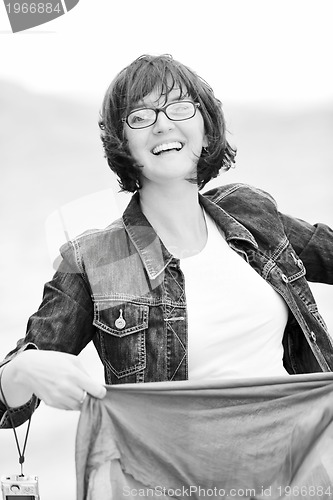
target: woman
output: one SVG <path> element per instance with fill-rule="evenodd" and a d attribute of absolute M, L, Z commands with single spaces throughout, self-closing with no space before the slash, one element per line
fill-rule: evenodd
<path fill-rule="evenodd" d="M 224 119 L 220 103 L 207 83 L 188 68 L 167 56 L 141 56 L 121 72 L 110 85 L 103 103 L 100 123 L 102 139 L 108 164 L 117 175 L 122 189 L 135 193 L 122 218 L 103 230 L 91 230 L 63 246 L 61 251 L 63 259 L 52 281 L 45 286 L 44 299 L 38 311 L 30 318 L 26 336 L 6 359 L 1 369 L 1 384 L 9 406 L 14 407 L 16 425 L 27 419 L 40 399 L 53 407 L 80 410 L 86 392 L 99 399 L 105 396 L 105 387 L 90 378 L 75 356 L 92 340 L 104 365 L 106 383 L 111 384 L 136 382 L 231 378 L 331 371 L 333 366 L 333 347 L 324 322 L 319 314 L 306 280 L 333 284 L 333 232 L 325 225 L 312 225 L 279 213 L 271 196 L 257 189 L 244 185 L 227 185 L 202 195 L 197 192 L 222 169 L 228 170 L 234 161 L 235 152 L 226 141 Z M 2 427 L 10 425 L 4 407 L 1 403 Z"/>

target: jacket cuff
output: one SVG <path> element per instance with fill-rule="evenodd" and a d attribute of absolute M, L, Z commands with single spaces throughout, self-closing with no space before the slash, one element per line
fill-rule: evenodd
<path fill-rule="evenodd" d="M 38 406 L 40 401 L 34 394 L 31 399 L 26 403 L 22 406 L 10 409 L 11 420 L 10 421 L 9 413 L 4 404 L 0 400 L 0 415 L 3 415 L 0 421 L 0 428 L 11 428 L 12 426 L 11 419 L 15 427 L 22 425 L 26 421 L 27 421 Z"/>

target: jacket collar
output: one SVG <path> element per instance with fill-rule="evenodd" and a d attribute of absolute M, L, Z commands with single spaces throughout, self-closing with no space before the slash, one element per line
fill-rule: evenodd
<path fill-rule="evenodd" d="M 208 196 L 202 195 L 199 192 L 199 199 L 200 203 L 206 211 L 213 219 L 223 233 L 225 238 L 228 243 L 234 240 L 239 240 L 247 243 L 257 249 L 258 245 L 255 239 L 250 231 L 222 208 L 219 204 L 211 200 Z"/>
<path fill-rule="evenodd" d="M 122 220 L 125 228 L 131 241 L 139 254 L 150 279 L 156 279 L 165 269 L 172 260 L 178 261 L 170 253 L 159 238 L 155 231 L 141 210 L 139 199 L 139 194 L 135 193 L 123 214 Z M 221 230 L 227 242 L 234 240 L 238 240 L 247 243 L 256 248 L 259 248 L 252 234 L 239 222 L 228 213 L 218 204 L 214 202 L 204 195 L 199 194 L 199 202 L 213 219 Z"/>

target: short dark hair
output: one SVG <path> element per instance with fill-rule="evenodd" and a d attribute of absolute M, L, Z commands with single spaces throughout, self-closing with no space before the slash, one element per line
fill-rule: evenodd
<path fill-rule="evenodd" d="M 204 127 L 209 147 L 203 149 L 197 164 L 197 178 L 195 179 L 200 189 L 211 179 L 217 176 L 221 168 L 228 170 L 235 161 L 236 150 L 230 146 L 226 139 L 226 126 L 221 103 L 214 95 L 212 88 L 190 68 L 173 59 L 171 55 L 166 54 L 161 56 L 142 55 L 120 72 L 111 83 L 105 94 L 100 115 L 99 125 L 106 159 L 110 167 L 117 175 L 121 190 L 133 192 L 141 188 L 140 177 L 140 167 L 131 155 L 124 134 L 124 125 L 123 120 L 136 105 L 141 100 L 158 87 L 166 101 L 169 93 L 174 88 L 180 89 L 180 97 L 189 96 L 196 102 L 200 103 L 200 109 L 204 122 Z"/>

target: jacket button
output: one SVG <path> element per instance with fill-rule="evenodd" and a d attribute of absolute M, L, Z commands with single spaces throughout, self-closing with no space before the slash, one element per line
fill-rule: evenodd
<path fill-rule="evenodd" d="M 123 317 L 123 313 L 122 309 L 120 309 L 119 316 L 115 322 L 115 325 L 117 329 L 123 329 L 125 327 L 126 323 L 126 322 Z"/>
<path fill-rule="evenodd" d="M 289 281 L 288 277 L 284 274 L 283 275 L 282 273 L 281 278 L 285 283 L 288 283 Z"/>
<path fill-rule="evenodd" d="M 316 342 L 316 336 L 314 332 L 312 330 L 310 333 L 310 337 L 313 342 Z"/>

